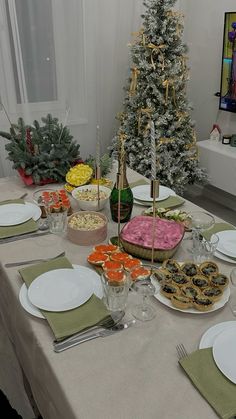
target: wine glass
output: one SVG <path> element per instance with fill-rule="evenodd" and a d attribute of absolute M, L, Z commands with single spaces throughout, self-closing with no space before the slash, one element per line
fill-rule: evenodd
<path fill-rule="evenodd" d="M 214 217 L 210 214 L 204 211 L 192 211 L 191 214 L 192 239 L 193 241 L 192 245 L 192 249 L 190 249 L 190 251 L 193 255 L 194 259 L 197 263 L 200 259 L 202 254 L 203 249 L 202 242 L 202 235 L 203 231 L 207 230 L 213 226 L 215 222 L 215 221 Z"/>
<path fill-rule="evenodd" d="M 152 272 L 153 266 L 143 265 L 140 269 L 140 275 L 132 285 L 132 289 L 142 296 L 142 303 L 135 305 L 132 311 L 132 315 L 139 320 L 143 321 L 147 321 L 151 320 L 155 317 L 156 313 L 153 307 L 149 305 L 149 297 L 154 295 L 156 290 L 150 279 Z M 131 272 L 131 278 L 132 276 L 132 270 Z M 137 270 L 137 268 L 133 268 Z"/>
<path fill-rule="evenodd" d="M 51 194 L 55 192 L 53 189 L 42 189 L 36 190 L 33 194 L 33 199 L 34 203 L 40 207 L 41 211 L 41 217 L 39 223 L 39 230 L 48 230 L 49 228 L 49 222 L 47 216 L 47 209 L 49 205 L 50 205 L 52 201 Z"/>

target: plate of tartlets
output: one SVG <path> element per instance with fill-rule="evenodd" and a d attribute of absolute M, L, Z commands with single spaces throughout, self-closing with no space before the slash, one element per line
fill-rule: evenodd
<path fill-rule="evenodd" d="M 172 259 L 169 259 L 163 262 L 162 267 L 156 269 L 151 278 L 153 284 L 156 288 L 155 298 L 165 305 L 175 310 L 195 314 L 201 314 L 215 311 L 223 307 L 229 299 L 230 293 L 229 284 L 229 280 L 227 276 L 219 271 L 218 265 L 212 261 L 207 261 L 199 265 L 196 264 L 191 261 L 180 263 Z"/>

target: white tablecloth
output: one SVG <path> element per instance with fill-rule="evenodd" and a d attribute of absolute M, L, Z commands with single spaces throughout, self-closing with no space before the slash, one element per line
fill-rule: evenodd
<path fill-rule="evenodd" d="M 36 318 L 24 311 L 20 304 L 18 296 L 22 280 L 16 268 L 6 269 L 3 263 L 39 257 L 51 257 L 64 250 L 71 263 L 87 265 L 86 258 L 93 247 L 83 247 L 75 245 L 65 238 L 49 235 L 41 238 L 24 240 L 0 245 L 0 310 L 9 336 L 14 346 L 16 354 L 30 384 L 35 400 L 44 419 L 181 419 L 216 418 L 216 414 L 191 383 L 178 364 L 176 349 L 176 345 L 183 341 L 189 352 L 197 349 L 201 336 L 208 328 L 217 323 L 234 319 L 228 304 L 221 309 L 211 313 L 195 315 L 176 311 L 153 299 L 152 303 L 156 310 L 156 318 L 150 322 L 138 323 L 129 329 L 106 338 L 97 339 L 83 344 L 58 354 L 53 351 L 52 343 L 53 335 L 45 320 Z M 1 199 L 17 198 L 26 190 L 29 194 L 26 199 L 30 201 L 33 189 L 24 187 L 19 178 L 0 178 Z M 184 240 L 174 258 L 180 261 L 190 259 L 187 250 L 190 240 Z M 228 275 L 233 265 L 217 260 L 222 272 Z M 109 222 L 108 238 L 117 233 L 117 224 Z M 129 170 L 128 177 L 130 182 L 140 179 L 140 175 Z M 187 201 L 181 208 L 190 211 L 199 208 Z M 144 208 L 136 205 L 133 211 L 133 216 L 139 214 Z M 135 296 L 133 292 L 129 302 L 129 311 L 135 301 Z M 109 217 L 109 208 L 105 211 Z"/>

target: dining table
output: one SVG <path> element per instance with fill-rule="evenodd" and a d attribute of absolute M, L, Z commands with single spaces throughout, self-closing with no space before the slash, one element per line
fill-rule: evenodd
<path fill-rule="evenodd" d="M 51 234 L 0 244 L 0 310 L 3 322 L 21 368 L 26 378 L 39 411 L 44 419 L 182 419 L 217 418 L 217 414 L 191 382 L 179 364 L 176 349 L 177 344 L 183 343 L 189 353 L 198 349 L 200 340 L 205 331 L 215 324 L 226 321 L 235 320 L 228 302 L 218 310 L 196 314 L 176 310 L 163 304 L 154 297 L 150 297 L 150 303 L 156 312 L 155 318 L 145 322 L 137 321 L 132 327 L 107 337 L 95 339 L 76 346 L 57 354 L 53 349 L 53 333 L 46 320 L 34 316 L 25 311 L 19 300 L 19 293 L 23 282 L 18 267 L 7 268 L 4 264 L 22 260 L 52 257 L 64 251 L 70 263 L 92 268 L 86 260 L 94 246 L 80 246 L 69 241 L 65 233 L 61 235 Z M 32 194 L 38 186 L 26 187 L 18 176 L 0 178 L 1 200 L 14 199 L 27 192 L 26 201 L 32 202 Z M 191 233 L 186 233 L 173 258 L 180 262 L 192 259 L 189 249 L 191 243 Z M 104 243 L 117 234 L 118 224 L 112 221 L 109 205 L 103 211 L 108 217 L 108 235 Z M 222 260 L 214 258 L 221 272 L 228 277 L 234 265 Z M 132 318 L 132 307 L 136 304 L 138 296 L 133 292 L 129 292 L 126 318 Z M 185 199 L 181 209 L 189 213 L 203 209 Z M 129 168 L 127 174 L 129 183 L 147 179 Z M 140 215 L 145 207 L 134 203 L 132 217 Z M 71 197 L 73 212 L 78 210 L 77 202 Z M 115 165 L 109 178 L 114 181 L 116 173 Z M 58 190 L 58 183 L 49 186 Z M 216 222 L 224 221 L 215 215 Z M 156 266 L 162 265 L 156 261 Z"/>

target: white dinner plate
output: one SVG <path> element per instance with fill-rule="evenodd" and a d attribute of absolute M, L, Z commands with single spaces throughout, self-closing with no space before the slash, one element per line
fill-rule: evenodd
<path fill-rule="evenodd" d="M 73 268 L 77 270 L 87 278 L 87 280 L 92 282 L 93 288 L 93 292 L 97 297 L 101 299 L 103 296 L 103 290 L 101 282 L 100 277 L 97 273 L 89 268 L 83 266 L 72 264 Z M 45 318 L 41 311 L 35 306 L 31 303 L 28 297 L 28 290 L 25 284 L 23 284 L 20 290 L 19 297 L 20 302 L 23 308 L 30 314 L 39 318 L 45 319 Z"/>
<path fill-rule="evenodd" d="M 27 221 L 31 218 L 32 218 L 32 209 L 31 207 L 24 204 L 5 204 L 0 206 L 0 226 L 12 226 L 21 224 Z"/>
<path fill-rule="evenodd" d="M 228 302 L 230 294 L 230 288 L 228 287 L 225 289 L 221 298 L 219 301 L 215 302 L 212 309 L 208 311 L 199 311 L 195 308 L 181 309 L 173 306 L 170 300 L 160 293 L 160 286 L 159 281 L 152 277 L 151 280 L 156 289 L 156 293 L 155 293 L 154 297 L 163 304 L 172 309 L 186 313 L 197 314 L 207 314 L 215 311 L 221 308 Z"/>
<path fill-rule="evenodd" d="M 228 257 L 230 256 L 225 255 L 222 253 L 216 250 L 214 254 L 215 257 L 224 261 L 234 264 L 236 264 L 236 257 L 235 259 Z"/>
<path fill-rule="evenodd" d="M 152 198 L 150 196 L 150 185 L 140 185 L 132 188 L 133 196 L 135 200 L 139 200 L 143 201 L 152 202 Z M 157 199 L 156 197 L 156 201 L 161 201 L 167 199 L 170 195 L 170 193 L 171 189 L 164 186 L 160 185 L 159 190 L 159 195 Z"/>
<path fill-rule="evenodd" d="M 220 333 L 216 338 L 214 342 L 212 351 L 214 360 L 217 366 L 224 375 L 231 381 L 236 384 L 236 364 L 235 360 L 236 348 L 236 337 L 235 328 L 233 327 Z"/>
<path fill-rule="evenodd" d="M 235 257 L 236 259 L 236 230 L 229 230 L 225 231 L 222 231 L 218 233 L 217 234 L 219 238 L 219 242 L 217 248 L 217 250 L 231 257 Z"/>
<path fill-rule="evenodd" d="M 66 311 L 78 307 L 86 302 L 90 298 L 93 293 L 93 286 L 92 281 L 89 281 L 84 275 L 80 275 L 77 269 L 57 269 L 45 273 L 37 277 L 30 285 L 28 289 L 28 298 L 32 304 L 41 309 L 48 311 Z"/>
<path fill-rule="evenodd" d="M 234 328 L 236 334 L 236 321 L 226 321 L 217 324 L 208 329 L 202 336 L 199 345 L 199 349 L 202 349 L 212 347 L 217 336 L 223 331 L 227 330 L 232 327 Z"/>
<path fill-rule="evenodd" d="M 22 306 L 27 312 L 36 317 L 44 319 L 46 318 L 44 316 L 38 308 L 31 303 L 28 297 L 28 290 L 25 284 L 23 284 L 20 290 L 19 296 L 19 300 Z"/>
<path fill-rule="evenodd" d="M 40 207 L 30 202 L 25 202 L 25 205 L 31 209 L 32 215 L 33 220 L 36 221 L 41 217 L 41 212 L 42 214 Z"/>

